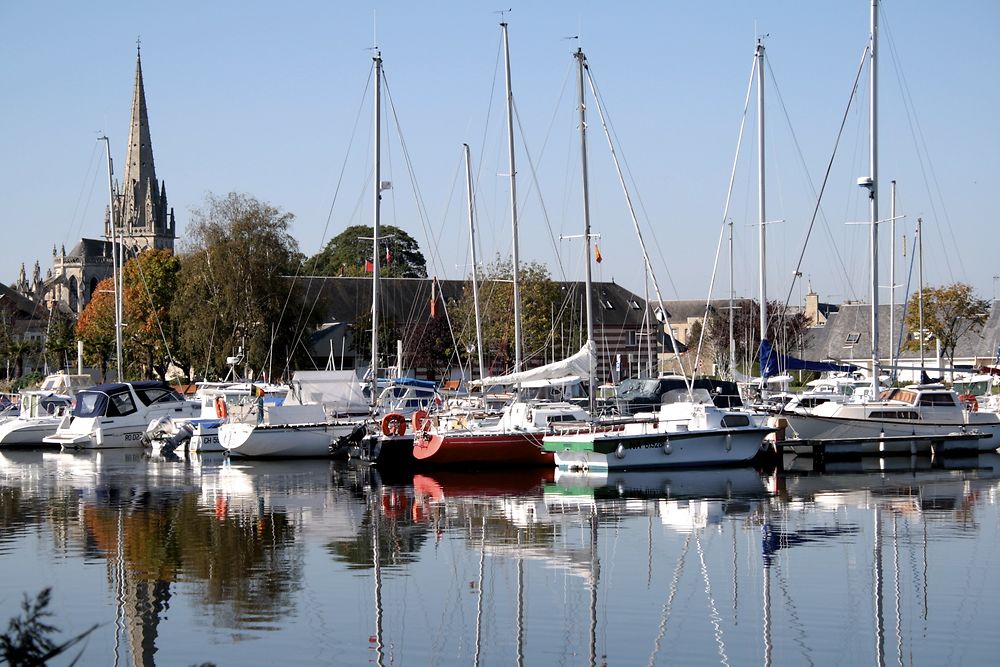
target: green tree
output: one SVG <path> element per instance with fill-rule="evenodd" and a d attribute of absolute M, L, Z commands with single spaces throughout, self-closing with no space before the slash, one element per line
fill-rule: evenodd
<path fill-rule="evenodd" d="M 246 372 L 257 375 L 270 369 L 277 375 L 284 373 L 305 357 L 304 333 L 317 323 L 323 311 L 314 301 L 306 302 L 302 281 L 294 278 L 299 274 L 302 258 L 289 231 L 294 215 L 245 194 L 231 193 L 223 197 L 208 195 L 202 208 L 195 210 L 181 257 L 181 271 L 171 315 L 177 325 L 180 355 L 190 367 L 217 377 L 226 372 L 226 357 L 242 349 Z"/>
<path fill-rule="evenodd" d="M 561 286 L 550 278 L 546 266 L 536 263 L 522 264 L 519 271 L 522 324 L 522 354 L 526 367 L 543 363 L 556 340 L 554 356 L 561 359 L 579 350 L 577 331 L 580 325 L 580 303 L 585 296 L 565 292 Z M 501 374 L 512 368 L 514 361 L 513 274 L 511 261 L 497 257 L 481 271 L 480 299 L 483 338 L 482 345 L 486 354 L 487 374 Z M 476 337 L 473 294 L 470 286 L 457 301 L 448 305 L 459 348 L 469 359 L 476 359 Z M 558 332 L 567 332 L 565 337 Z"/>
<path fill-rule="evenodd" d="M 70 366 L 70 357 L 76 345 L 76 337 L 73 323 L 67 318 L 54 312 L 49 324 L 45 344 L 45 352 L 56 368 L 64 369 Z"/>
<path fill-rule="evenodd" d="M 363 276 L 367 274 L 366 262 L 372 260 L 372 248 L 373 226 L 352 225 L 329 241 L 323 250 L 307 260 L 303 269 L 307 274 L 330 276 Z M 427 278 L 425 259 L 416 240 L 403 230 L 392 225 L 380 225 L 380 247 L 379 251 L 380 275 L 387 277 Z"/>
<path fill-rule="evenodd" d="M 16 335 L 12 335 L 8 340 L 5 347 L 6 356 L 13 362 L 15 367 L 15 377 L 21 377 L 24 373 L 25 358 L 37 352 L 38 348 L 37 343 L 21 336 Z"/>
<path fill-rule="evenodd" d="M 404 340 L 404 357 L 407 365 L 417 368 L 427 368 L 435 379 L 444 375 L 455 360 L 455 346 L 448 320 L 441 311 L 435 317 L 412 324 Z"/>
<path fill-rule="evenodd" d="M 981 328 L 988 318 L 990 302 L 976 296 L 972 287 L 963 283 L 956 283 L 948 286 L 938 287 L 925 287 L 920 294 L 913 295 L 907 307 L 905 325 L 909 331 L 917 332 L 917 338 L 907 340 L 905 347 L 909 349 L 919 348 L 920 312 L 920 299 L 922 293 L 923 301 L 923 319 L 924 335 L 931 334 L 940 341 L 942 352 L 949 361 L 949 365 L 953 366 L 956 348 L 960 339 L 967 334 Z"/>
<path fill-rule="evenodd" d="M 171 360 L 171 348 L 176 348 L 177 327 L 171 314 L 171 308 L 178 284 L 181 265 L 180 259 L 167 250 L 150 250 L 141 253 L 126 263 L 123 269 L 123 281 L 125 334 L 123 342 L 127 358 L 134 375 L 164 379 Z"/>

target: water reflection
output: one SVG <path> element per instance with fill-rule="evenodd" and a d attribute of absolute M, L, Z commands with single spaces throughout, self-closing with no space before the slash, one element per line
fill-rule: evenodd
<path fill-rule="evenodd" d="M 991 654 L 989 621 L 1000 609 L 998 586 L 984 576 L 994 565 L 1000 516 L 997 510 L 999 456 L 960 461 L 880 460 L 816 464 L 790 460 L 785 470 L 730 469 L 616 473 L 601 477 L 534 471 L 466 474 L 444 471 L 384 475 L 376 469 L 313 461 L 229 461 L 219 455 L 168 457 L 129 452 L 46 453 L 29 451 L 0 452 L 0 553 L 26 574 L 20 581 L 6 580 L 0 598 L 15 601 L 55 581 L 77 610 L 106 624 L 87 650 L 88 662 L 141 665 L 288 659 L 305 663 L 320 655 L 337 655 L 345 664 L 539 662 L 575 664 L 907 662 L 918 653 L 930 662 L 981 661 Z M 34 580 L 29 563 L 40 555 L 47 562 Z M 51 563 L 77 563 L 66 576 Z"/>

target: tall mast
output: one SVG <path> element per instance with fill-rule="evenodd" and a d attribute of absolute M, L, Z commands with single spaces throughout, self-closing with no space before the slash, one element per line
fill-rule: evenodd
<path fill-rule="evenodd" d="M 889 268 L 890 273 L 889 290 L 890 297 L 889 320 L 890 341 L 889 350 L 889 364 L 892 369 L 891 376 L 894 377 L 896 373 L 895 368 L 895 351 L 897 338 L 895 332 L 894 316 L 895 302 L 894 298 L 895 286 L 895 260 L 896 252 L 895 248 L 896 240 L 895 230 L 896 212 L 896 180 L 891 180 L 891 202 L 890 221 L 891 249 Z"/>
<path fill-rule="evenodd" d="M 511 73 L 509 53 L 508 24 L 501 21 L 503 41 L 505 72 L 506 106 L 508 137 L 511 218 L 512 222 L 512 270 L 514 313 L 515 355 L 514 372 L 520 371 L 522 362 L 522 347 L 521 308 L 519 282 L 519 254 L 515 159 L 513 113 L 513 101 L 511 83 Z"/>
<path fill-rule="evenodd" d="M 105 142 L 108 173 L 109 191 L 109 224 L 111 232 L 113 275 L 116 357 L 118 381 L 124 380 L 123 371 L 122 338 L 122 311 L 120 303 L 122 295 L 121 282 L 122 278 L 120 271 L 117 236 L 117 227 L 115 223 L 115 201 L 113 177 L 113 164 L 110 151 L 110 142 L 108 136 L 103 136 L 99 139 Z"/>
<path fill-rule="evenodd" d="M 921 379 L 922 381 L 925 362 L 924 327 L 924 312 L 923 308 L 924 302 L 923 264 L 922 243 L 922 218 L 918 217 L 916 229 L 918 261 L 918 281 L 919 285 L 918 296 L 918 312 L 920 344 L 919 350 L 920 354 Z"/>
<path fill-rule="evenodd" d="M 585 253 L 586 280 L 585 284 L 588 355 L 589 349 L 594 343 L 592 291 L 591 237 L 586 130 L 586 111 L 584 84 L 584 69 L 586 65 L 586 59 L 582 49 L 578 48 L 574 55 L 577 61 L 578 69 L 579 113 L 581 152 L 584 231 L 583 237 Z M 589 372 L 588 411 L 592 416 L 596 411 L 596 391 L 597 385 L 596 376 L 595 359 L 589 358 Z"/>
<path fill-rule="evenodd" d="M 380 53 L 377 49 L 374 58 L 374 142 L 373 217 L 373 247 L 372 270 L 373 275 L 371 361 L 371 407 L 374 412 L 378 398 L 377 394 L 378 358 L 379 300 L 379 280 L 380 272 L 379 249 L 381 183 L 380 174 L 380 111 L 381 73 L 382 61 Z"/>
<path fill-rule="evenodd" d="M 731 219 L 728 223 L 729 229 L 729 318 L 729 365 L 730 379 L 735 381 L 736 377 L 735 347 L 734 316 L 734 280 L 733 263 L 734 259 L 733 232 L 733 223 Z"/>
<path fill-rule="evenodd" d="M 760 305 L 759 312 L 761 341 L 767 339 L 766 249 L 765 212 L 765 135 L 764 112 L 764 47 L 761 38 L 758 38 L 755 53 L 757 72 L 758 96 L 757 104 L 758 140 L 758 212 L 759 234 L 759 283 Z M 764 364 L 765 360 L 761 358 L 760 363 Z"/>
<path fill-rule="evenodd" d="M 471 166 L 470 148 L 468 144 L 463 144 L 466 170 L 467 196 L 472 268 L 472 286 L 474 303 L 476 330 L 476 344 L 478 356 L 479 374 L 480 380 L 485 376 L 482 343 L 481 317 L 478 284 L 478 277 L 474 214 L 474 202 Z"/>
<path fill-rule="evenodd" d="M 872 359 L 872 388 L 873 396 L 877 397 L 879 388 L 879 365 L 878 280 L 878 181 L 877 102 L 877 28 L 878 0 L 872 0 L 871 5 L 870 62 L 870 164 L 868 186 L 870 201 L 870 252 L 872 328 L 871 337 Z"/>

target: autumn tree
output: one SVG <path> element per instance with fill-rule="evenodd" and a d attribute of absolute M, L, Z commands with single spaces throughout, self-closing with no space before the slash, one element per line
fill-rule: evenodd
<path fill-rule="evenodd" d="M 919 348 L 920 324 L 920 303 L 922 294 L 923 323 L 924 335 L 930 334 L 940 342 L 942 352 L 949 362 L 949 366 L 954 366 L 955 352 L 960 339 L 967 334 L 981 328 L 988 318 L 990 302 L 976 296 L 972 287 L 963 283 L 956 283 L 948 286 L 938 287 L 926 287 L 919 293 L 911 297 L 907 307 L 905 325 L 909 331 L 918 332 L 917 338 L 908 340 L 905 346 L 908 350 Z"/>
<path fill-rule="evenodd" d="M 306 261 L 304 271 L 311 275 L 336 276 L 363 276 L 371 272 L 365 263 L 373 260 L 373 226 L 352 225 L 328 242 L 324 249 Z M 426 261 L 416 240 L 403 230 L 393 225 L 380 225 L 380 246 L 379 251 L 380 275 L 386 277 L 427 278 Z"/>
<path fill-rule="evenodd" d="M 305 356 L 304 335 L 319 319 L 322 309 L 306 303 L 302 281 L 298 279 L 302 258 L 289 229 L 294 218 L 292 214 L 245 194 L 231 193 L 223 197 L 208 195 L 203 206 L 194 212 L 181 257 L 181 273 L 171 314 L 177 324 L 180 352 L 191 368 L 215 377 L 226 374 L 226 357 L 242 350 L 246 371 L 257 375 L 271 368 L 275 375 L 283 373 Z"/>
<path fill-rule="evenodd" d="M 99 282 L 91 299 L 79 317 L 76 324 L 76 337 L 84 343 L 84 360 L 87 364 L 99 367 L 102 381 L 106 381 L 110 362 L 115 353 L 114 279 L 109 277 Z"/>
<path fill-rule="evenodd" d="M 132 375 L 165 379 L 168 368 L 172 361 L 172 348 L 176 348 L 175 340 L 178 330 L 170 311 L 178 285 L 181 261 L 171 251 L 147 249 L 128 262 L 123 266 L 123 292 L 124 298 L 123 315 L 125 324 L 123 341 L 127 362 L 132 368 Z"/>

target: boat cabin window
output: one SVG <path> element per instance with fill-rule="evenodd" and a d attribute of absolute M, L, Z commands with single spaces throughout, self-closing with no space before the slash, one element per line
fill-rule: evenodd
<path fill-rule="evenodd" d="M 106 416 L 111 417 L 128 415 L 135 412 L 136 408 L 131 392 L 127 389 L 123 389 L 114 392 L 109 395 L 109 403 Z"/>
<path fill-rule="evenodd" d="M 153 388 L 137 389 L 136 392 L 140 400 L 144 404 L 148 406 L 158 403 L 176 402 L 184 400 L 177 392 L 171 389 L 163 387 L 151 387 Z"/>
<path fill-rule="evenodd" d="M 911 420 L 918 420 L 919 416 L 917 412 L 913 410 L 876 410 L 870 412 L 868 416 L 871 419 L 888 419 Z"/>
<path fill-rule="evenodd" d="M 562 422 L 566 422 L 577 421 L 578 419 L 575 415 L 571 414 L 558 414 L 554 415 L 551 415 L 546 418 L 547 423 Z"/>
<path fill-rule="evenodd" d="M 991 389 L 990 384 L 990 380 L 983 380 L 979 381 L 957 381 L 953 383 L 953 388 L 956 393 L 961 394 L 971 394 L 979 396 L 989 394 Z"/>
<path fill-rule="evenodd" d="M 691 400 L 696 403 L 712 404 L 712 398 L 708 390 L 701 388 L 696 388 L 692 390 L 690 398 L 687 389 L 674 389 L 669 391 L 664 394 L 661 400 L 661 404 L 669 404 Z"/>
<path fill-rule="evenodd" d="M 951 393 L 938 392 L 934 393 L 926 393 L 920 396 L 920 406 L 947 406 L 951 407 L 956 405 L 953 395 Z"/>
<path fill-rule="evenodd" d="M 722 426 L 725 428 L 745 427 L 750 425 L 750 421 L 748 415 L 738 414 L 726 414 L 722 420 Z"/>

